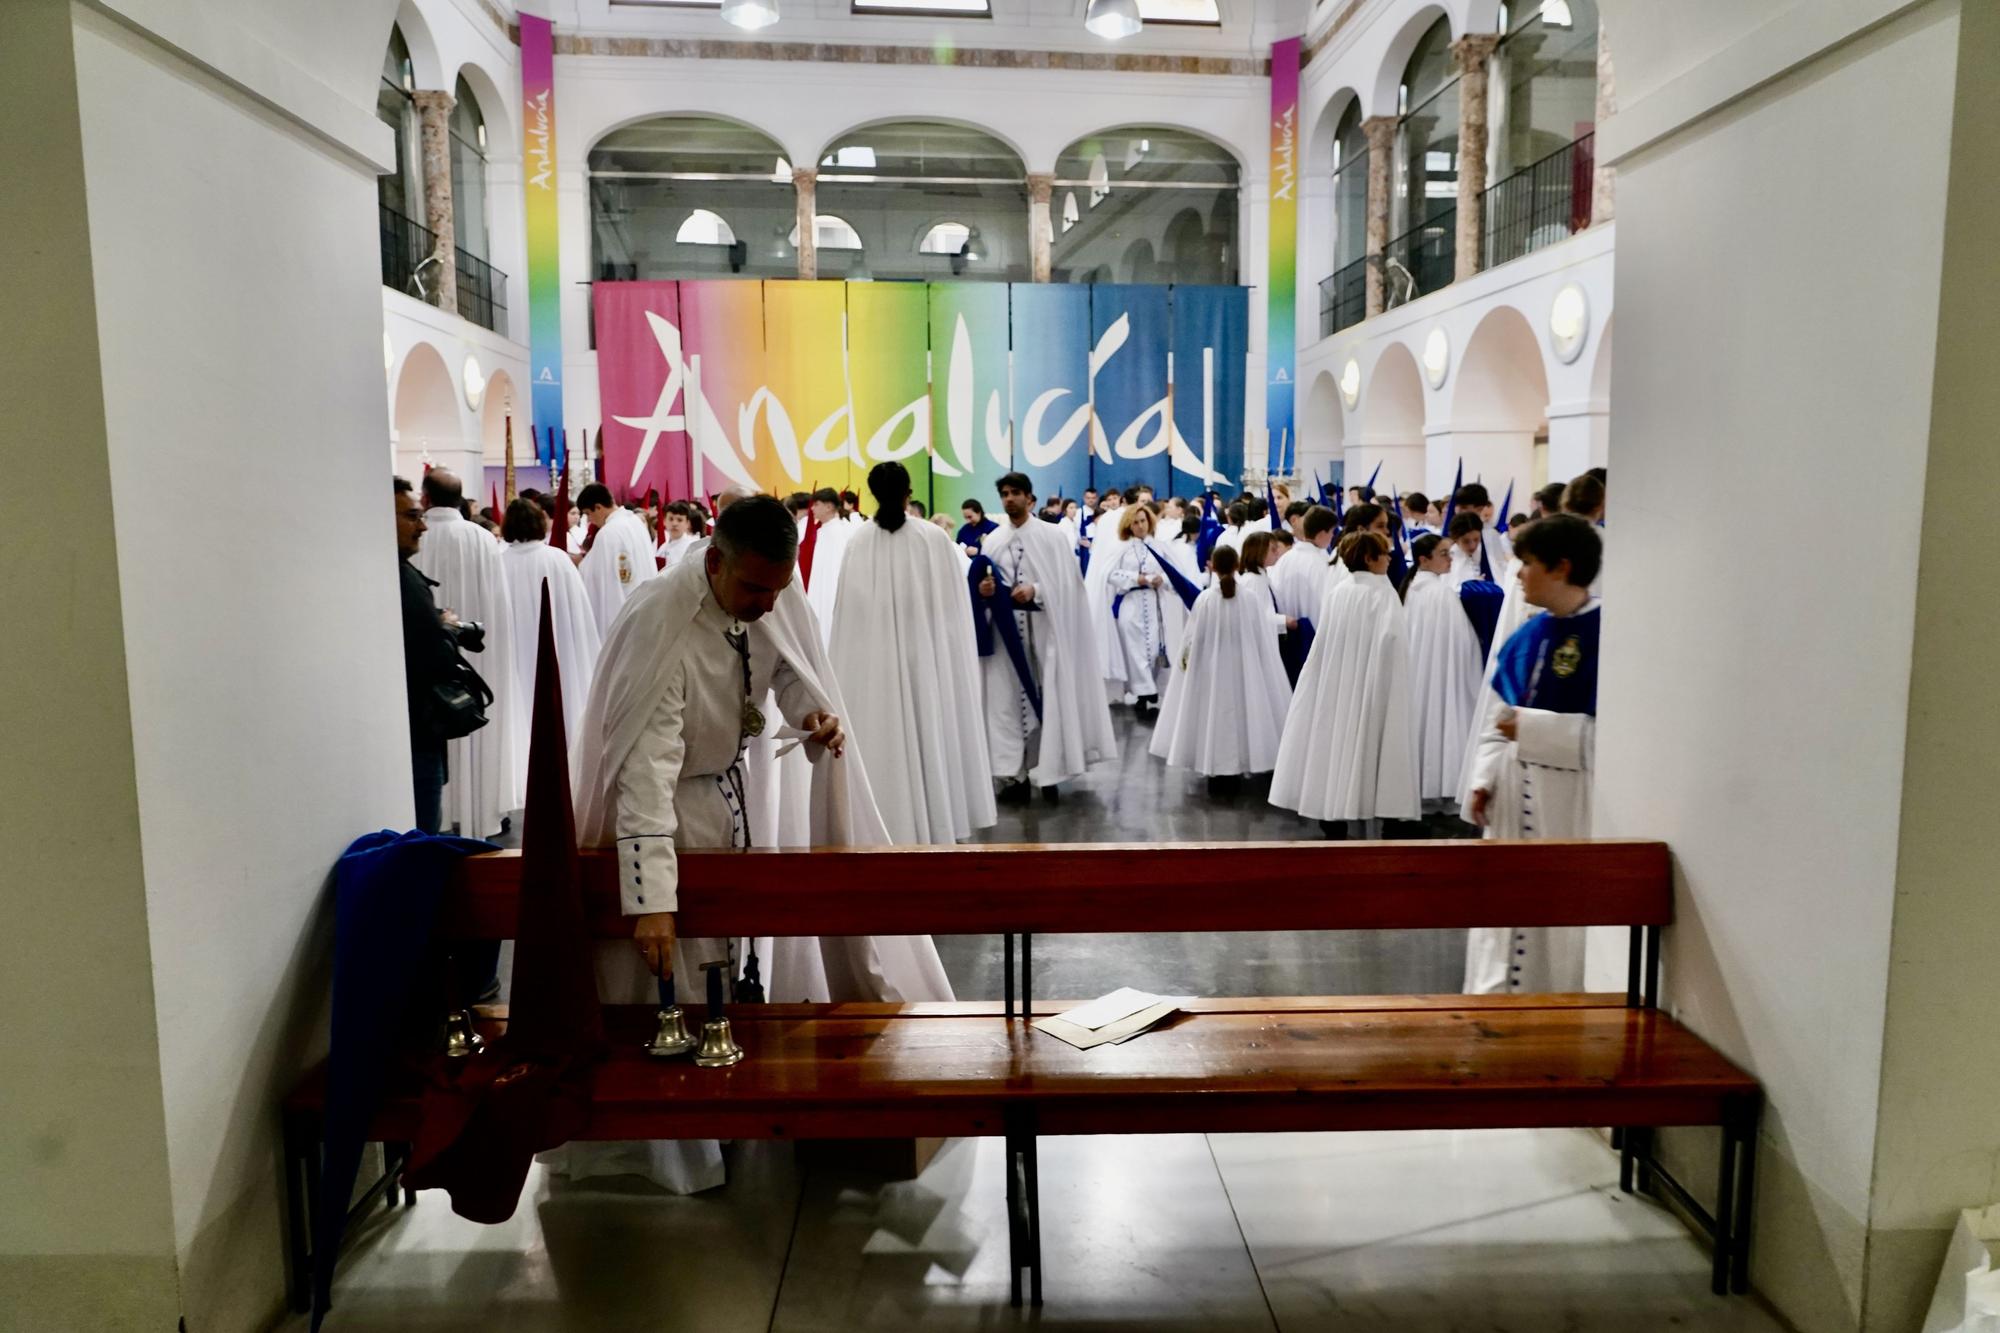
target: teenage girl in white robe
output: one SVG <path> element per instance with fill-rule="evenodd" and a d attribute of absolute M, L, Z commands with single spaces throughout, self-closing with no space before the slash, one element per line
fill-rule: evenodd
<path fill-rule="evenodd" d="M 1183 635 L 1183 643 L 1149 751 L 1174 766 L 1190 768 L 1212 779 L 1267 773 L 1274 765 L 1291 692 L 1267 611 L 1257 598 L 1253 580 L 1237 577 L 1238 552 L 1223 546 L 1210 557 L 1214 581 L 1197 599 Z"/>
<path fill-rule="evenodd" d="M 1426 811 L 1455 810 L 1480 688 L 1482 666 L 1476 634 L 1450 582 L 1452 546 L 1434 533 L 1419 536 L 1412 547 L 1417 565 L 1404 590 L 1407 631 L 1410 648 L 1412 710 L 1415 716 L 1419 790 Z"/>
<path fill-rule="evenodd" d="M 1153 531 L 1153 514 L 1142 505 L 1127 505 L 1119 521 L 1116 561 L 1107 572 L 1106 588 L 1111 598 L 1116 632 L 1114 657 L 1109 666 L 1109 678 L 1134 697 L 1137 716 L 1146 717 L 1156 709 L 1168 657 L 1168 599 L 1178 600 L 1157 558 L 1147 546 Z"/>

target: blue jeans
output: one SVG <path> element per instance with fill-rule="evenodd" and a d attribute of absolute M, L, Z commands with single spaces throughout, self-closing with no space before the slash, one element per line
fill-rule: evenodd
<path fill-rule="evenodd" d="M 444 748 L 427 749 L 413 746 L 412 759 L 416 828 L 424 833 L 436 834 L 441 831 L 441 793 L 446 781 L 446 756 Z"/>

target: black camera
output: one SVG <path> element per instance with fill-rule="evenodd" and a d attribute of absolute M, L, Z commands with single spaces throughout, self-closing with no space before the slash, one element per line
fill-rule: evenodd
<path fill-rule="evenodd" d="M 480 622 L 462 621 L 455 625 L 447 623 L 445 627 L 452 636 L 457 646 L 461 651 L 482 652 L 485 645 L 485 630 Z"/>

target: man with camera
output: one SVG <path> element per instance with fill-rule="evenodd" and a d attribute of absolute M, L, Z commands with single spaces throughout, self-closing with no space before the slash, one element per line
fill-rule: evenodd
<path fill-rule="evenodd" d="M 457 617 L 439 613 L 431 589 L 437 586 L 410 563 L 419 551 L 425 528 L 423 513 L 408 481 L 398 476 L 394 483 L 407 701 L 412 761 L 416 827 L 427 834 L 441 832 L 441 797 L 447 774 L 446 739 L 433 720 L 433 701 L 439 688 L 449 688 L 457 674 L 458 656 L 451 631 Z"/>

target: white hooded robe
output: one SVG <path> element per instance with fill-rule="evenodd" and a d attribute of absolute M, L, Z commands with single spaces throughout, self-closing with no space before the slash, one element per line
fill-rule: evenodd
<path fill-rule="evenodd" d="M 628 599 L 658 572 L 654 543 L 641 517 L 621 508 L 616 509 L 597 533 L 578 569 L 594 612 L 601 639 L 608 639 L 612 625 Z"/>
<path fill-rule="evenodd" d="M 1250 579 L 1234 579 L 1234 596 L 1226 597 L 1220 583 L 1201 592 L 1188 619 L 1179 656 L 1154 731 L 1150 752 L 1173 766 L 1189 768 L 1206 776 L 1229 776 L 1270 772 L 1275 765 L 1282 731 L 1292 695 L 1261 586 Z"/>
<path fill-rule="evenodd" d="M 1420 570 L 1409 583 L 1405 603 L 1411 663 L 1411 694 L 1415 720 L 1420 796 L 1429 806 L 1455 805 L 1480 689 L 1480 661 L 1477 636 L 1454 589 L 1444 575 Z"/>
<path fill-rule="evenodd" d="M 601 642 L 594 614 L 574 562 L 543 539 L 508 543 L 501 553 L 514 632 L 512 658 L 515 704 L 512 721 L 517 769 L 525 780 L 538 645 L 542 587 L 549 588 L 555 643 L 562 682 L 566 735 L 578 736 Z"/>
<path fill-rule="evenodd" d="M 514 624 L 502 559 L 502 544 L 483 528 L 466 520 L 456 509 L 437 507 L 425 511 L 426 531 L 412 566 L 439 585 L 434 595 L 439 608 L 453 610 L 462 622 L 477 622 L 485 628 L 484 650 L 464 655 L 495 695 L 485 727 L 447 743 L 447 781 L 442 794 L 442 827 L 469 837 L 488 838 L 500 833 L 503 820 L 522 803 L 526 772 L 518 766 L 514 719 L 527 696 L 518 697 L 514 676 Z"/>

